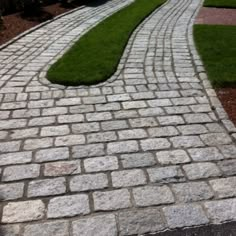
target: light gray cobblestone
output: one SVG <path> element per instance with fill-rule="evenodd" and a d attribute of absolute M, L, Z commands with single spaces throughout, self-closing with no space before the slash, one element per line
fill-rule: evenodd
<path fill-rule="evenodd" d="M 179 205 L 167 207 L 164 208 L 164 213 L 167 220 L 167 224 L 168 224 L 170 228 L 182 227 L 199 225 L 208 223 L 209 221 L 206 216 L 202 208 L 198 205 L 192 204 L 188 204 L 190 205 Z"/>
<path fill-rule="evenodd" d="M 214 195 L 209 186 L 204 182 L 191 182 L 187 183 L 174 184 L 172 187 L 172 188 L 177 198 L 180 202 L 191 202 L 195 201 L 206 200 L 212 198 Z"/>
<path fill-rule="evenodd" d="M 120 227 L 120 235 L 129 235 L 140 234 L 156 232 L 164 229 L 165 228 L 165 224 L 163 220 L 160 212 L 159 209 L 140 209 L 142 210 L 138 210 L 125 212 L 120 213 L 118 216 Z"/>
<path fill-rule="evenodd" d="M 26 165 L 10 166 L 5 168 L 3 173 L 2 180 L 3 181 L 12 181 L 19 180 L 36 178 L 39 176 L 40 172 L 40 165 L 36 164 L 30 164 Z"/>
<path fill-rule="evenodd" d="M 146 153 L 142 153 L 126 154 L 120 156 L 121 160 L 124 167 L 125 168 L 143 167 L 147 166 L 151 166 L 156 164 L 155 158 L 154 157 L 152 153 L 144 152 Z"/>
<path fill-rule="evenodd" d="M 102 192 L 97 192 L 93 193 L 94 205 L 95 211 L 102 210 L 104 211 L 109 210 L 114 210 L 126 208 L 131 207 L 130 195 L 127 189 L 120 189 L 122 190 L 117 190 Z"/>
<path fill-rule="evenodd" d="M 26 225 L 26 227 L 24 229 L 24 236 L 56 236 L 54 235 L 61 236 L 65 236 L 68 232 L 69 227 L 69 223 L 64 221 L 57 221 L 57 222 L 39 223 L 40 224 Z"/>
<path fill-rule="evenodd" d="M 153 168 L 147 169 L 148 174 L 151 182 L 169 183 L 172 182 L 181 182 L 185 180 L 184 174 L 179 166 L 169 166 L 167 167 Z"/>
<path fill-rule="evenodd" d="M 206 202 L 204 205 L 207 211 L 207 213 L 210 219 L 212 219 L 213 223 L 219 224 L 220 223 L 228 221 L 235 221 L 236 219 L 236 200 L 235 198 L 233 199 L 222 200 L 216 201 Z"/>
<path fill-rule="evenodd" d="M 166 186 L 161 187 L 155 186 L 147 186 L 143 187 L 135 188 L 133 191 L 133 193 L 136 205 L 139 206 L 148 206 L 165 204 L 172 203 L 174 202 L 174 198 L 172 193 L 168 187 Z"/>
<path fill-rule="evenodd" d="M 1 221 L 6 236 L 63 236 L 109 236 L 143 234 L 178 227 L 188 227 L 235 220 L 234 208 L 235 190 L 235 163 L 236 157 L 235 128 L 229 120 L 208 80 L 202 63 L 194 46 L 192 28 L 196 14 L 202 3 L 200 0 L 170 0 L 144 20 L 131 36 L 115 73 L 109 80 L 94 86 L 69 87 L 52 84 L 45 78 L 49 67 L 55 62 L 83 35 L 90 29 L 118 10 L 130 4 L 133 0 L 113 0 L 94 6 L 84 6 L 51 21 L 28 33 L 0 50 L 0 175 L 2 182 L 0 186 L 0 197 L 3 202 L 0 207 Z M 3 181 L 7 172 L 12 179 L 11 183 Z M 37 166 L 36 170 L 24 167 Z M 26 223 L 18 225 L 21 221 Z"/>
<path fill-rule="evenodd" d="M 65 179 L 61 177 L 57 178 L 49 179 L 47 179 L 31 181 L 28 186 L 28 197 L 40 197 L 44 196 L 57 195 L 62 194 L 66 192 Z"/>
<path fill-rule="evenodd" d="M 187 177 L 191 180 L 206 178 L 211 177 L 220 176 L 221 174 L 221 173 L 219 169 L 216 165 L 216 164 L 208 162 L 204 162 L 206 163 L 202 163 L 188 164 L 183 166 L 183 168 L 186 173 Z"/>
<path fill-rule="evenodd" d="M 47 216 L 49 218 L 55 218 L 70 217 L 83 214 L 82 215 L 90 213 L 89 206 L 88 196 L 84 194 L 80 194 L 82 195 L 65 196 L 59 197 L 54 198 L 49 201 Z"/>
<path fill-rule="evenodd" d="M 70 182 L 70 188 L 72 192 L 77 192 L 90 190 L 99 189 L 103 189 L 107 187 L 108 187 L 108 180 L 106 175 L 102 173 L 100 174 L 81 175 L 75 176 L 73 177 Z"/>
<path fill-rule="evenodd" d="M 95 157 L 87 159 L 84 160 L 84 167 L 86 172 L 94 172 L 103 171 L 114 170 L 119 168 L 118 163 L 117 157 L 113 156 L 105 156 L 103 157 Z"/>
<path fill-rule="evenodd" d="M 7 223 L 11 223 L 24 222 L 37 220 L 42 219 L 45 213 L 45 207 L 44 203 L 40 200 L 35 200 L 31 201 L 15 202 L 9 203 L 4 207 L 3 212 L 2 222 Z"/>
<path fill-rule="evenodd" d="M 146 178 L 143 171 L 136 169 L 138 170 L 133 169 L 135 170 L 130 170 L 116 171 L 112 172 L 111 176 L 112 178 L 112 185 L 115 187 L 126 187 L 131 186 L 144 185 L 146 182 Z"/>
<path fill-rule="evenodd" d="M 236 196 L 236 177 L 227 177 L 229 178 L 224 178 L 220 179 L 210 180 L 209 182 L 213 189 L 216 193 L 219 199 L 220 198 L 232 197 Z"/>
<path fill-rule="evenodd" d="M 117 234 L 117 230 L 115 216 L 111 214 L 107 214 L 109 215 L 104 215 L 96 216 L 84 219 L 80 219 L 72 222 L 73 232 L 73 236 L 95 236 L 93 235 L 102 236 L 116 236 Z"/>

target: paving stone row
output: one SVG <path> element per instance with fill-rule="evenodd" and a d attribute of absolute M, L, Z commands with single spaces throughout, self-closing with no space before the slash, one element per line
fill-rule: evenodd
<path fill-rule="evenodd" d="M 3 236 L 52 236 L 90 236 L 99 235 L 103 236 L 144 234 L 163 230 L 236 220 L 236 164 L 235 127 L 229 120 L 207 79 L 203 66 L 194 46 L 192 34 L 193 21 L 202 3 L 200 0 L 170 0 L 152 14 L 135 30 L 128 43 L 116 73 L 106 82 L 94 86 L 66 87 L 49 83 L 44 76 L 48 68 L 53 63 L 77 40 L 92 27 L 113 13 L 133 2 L 122 0 L 113 0 L 96 7 L 84 7 L 52 22 L 28 34 L 0 51 L 0 195 L 1 201 L 0 208 L 1 228 Z"/>

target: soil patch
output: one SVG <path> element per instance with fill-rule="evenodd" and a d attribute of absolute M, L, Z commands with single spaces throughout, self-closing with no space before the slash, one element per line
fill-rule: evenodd
<path fill-rule="evenodd" d="M 31 28 L 47 20 L 51 19 L 56 16 L 66 12 L 74 8 L 79 6 L 80 5 L 75 5 L 66 7 L 61 5 L 60 3 L 56 3 L 42 8 L 42 10 L 39 15 L 32 17 L 25 17 L 20 13 L 13 14 L 4 16 L 4 27 L 0 32 L 0 45 L 1 45 L 12 39 L 18 35 Z"/>
<path fill-rule="evenodd" d="M 220 88 L 216 89 L 217 94 L 224 108 L 229 116 L 229 117 L 233 122 L 235 125 L 236 127 L 236 87 L 232 88 L 228 88 L 228 87 L 226 88 Z"/>
<path fill-rule="evenodd" d="M 196 19 L 196 24 L 202 24 L 225 25 L 236 25 L 236 9 L 228 9 L 216 8 L 212 8 L 202 7 Z"/>

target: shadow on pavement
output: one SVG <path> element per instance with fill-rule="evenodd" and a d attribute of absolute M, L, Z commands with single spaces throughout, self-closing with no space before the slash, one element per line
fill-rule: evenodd
<path fill-rule="evenodd" d="M 174 230 L 164 232 L 155 234 L 145 234 L 145 236 L 236 236 L 236 222 L 229 222 L 231 223 L 226 223 L 218 225 L 213 225 L 203 226 L 195 228 L 191 228 Z"/>

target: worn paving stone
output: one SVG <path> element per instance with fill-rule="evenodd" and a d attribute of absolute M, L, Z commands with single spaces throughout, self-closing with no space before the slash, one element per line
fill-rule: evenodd
<path fill-rule="evenodd" d="M 114 170 L 119 168 L 118 163 L 117 157 L 113 156 L 105 156 L 103 157 L 95 157 L 87 159 L 84 160 L 84 167 L 86 172 L 92 172 L 105 171 Z"/>
<path fill-rule="evenodd" d="M 138 210 L 123 212 L 119 213 L 118 217 L 119 221 L 120 229 L 120 235 L 133 235 L 137 234 L 137 235 L 146 233 L 150 233 L 160 231 L 164 229 L 165 227 L 165 223 L 162 218 L 160 210 L 155 208 L 153 209 L 146 209 Z"/>
<path fill-rule="evenodd" d="M 135 129 L 131 130 L 124 130 L 118 131 L 118 135 L 120 140 L 133 139 L 139 139 L 146 138 L 147 136 L 147 134 L 145 130 L 143 129 Z"/>
<path fill-rule="evenodd" d="M 230 137 L 230 136 L 225 133 L 208 133 L 210 134 L 205 134 L 201 135 L 201 139 L 202 139 L 204 143 L 210 146 L 215 146 L 220 145 L 231 144 L 232 142 L 231 138 Z"/>
<path fill-rule="evenodd" d="M 28 197 L 40 197 L 44 196 L 57 195 L 62 194 L 66 192 L 65 179 L 61 177 L 57 178 L 49 179 L 47 179 L 31 181 L 28 186 Z"/>
<path fill-rule="evenodd" d="M 125 187 L 132 186 L 143 185 L 146 183 L 146 179 L 145 175 L 143 171 L 138 169 L 135 169 L 131 170 L 115 171 L 111 173 L 112 181 L 112 185 L 115 187 Z"/>
<path fill-rule="evenodd" d="M 106 174 L 100 173 L 102 174 L 95 174 L 81 175 L 75 176 L 71 179 L 70 184 L 70 188 L 72 192 L 77 192 L 90 190 L 101 189 L 108 187 L 108 180 Z"/>
<path fill-rule="evenodd" d="M 212 198 L 214 195 L 209 186 L 204 182 L 191 182 L 187 183 L 174 184 L 172 187 L 172 188 L 177 198 L 180 202 L 190 202 L 204 200 Z"/>
<path fill-rule="evenodd" d="M 130 140 L 132 141 L 126 141 L 116 142 L 108 143 L 107 149 L 108 153 L 109 154 L 124 153 L 137 152 L 139 149 L 137 141 L 136 141 Z"/>
<path fill-rule="evenodd" d="M 222 170 L 223 174 L 227 176 L 236 175 L 236 160 L 225 160 L 217 163 L 220 169 Z"/>
<path fill-rule="evenodd" d="M 201 147 L 205 145 L 203 143 L 198 136 L 179 136 L 177 137 L 170 138 L 171 143 L 172 142 L 174 147 L 177 148 L 186 148 Z"/>
<path fill-rule="evenodd" d="M 236 196 L 236 177 L 227 177 L 229 178 L 224 178 L 220 179 L 210 180 L 209 182 L 213 189 L 216 193 L 219 199 L 220 198 L 232 197 Z"/>
<path fill-rule="evenodd" d="M 24 236 L 56 236 L 54 235 L 60 236 L 64 236 L 68 235 L 69 226 L 69 222 L 63 221 L 58 221 L 56 222 L 52 222 L 42 223 L 30 225 L 26 225 L 24 229 Z"/>
<path fill-rule="evenodd" d="M 130 193 L 129 192 L 127 189 L 119 189 L 121 190 L 117 190 L 102 192 L 95 192 L 93 193 L 94 207 L 95 211 L 103 210 L 104 211 L 121 209 L 131 207 Z"/>
<path fill-rule="evenodd" d="M 84 194 L 67 196 L 58 197 L 54 198 L 49 201 L 47 216 L 49 218 L 55 218 L 70 217 L 74 216 L 87 214 L 90 213 L 88 196 Z"/>
<path fill-rule="evenodd" d="M 18 199 L 22 197 L 23 197 L 24 187 L 24 183 L 12 183 L 8 184 L 1 184 L 0 187 L 0 197 L 1 201 L 5 201 L 9 200 Z"/>
<path fill-rule="evenodd" d="M 208 215 L 212 222 L 218 224 L 227 221 L 235 221 L 236 219 L 236 200 L 234 197 L 233 199 L 229 199 L 216 201 L 209 201 L 205 203 L 204 204 L 204 208 L 205 206 Z"/>
<path fill-rule="evenodd" d="M 156 163 L 154 156 L 152 153 L 144 152 L 146 153 L 141 153 L 127 154 L 121 155 L 120 159 L 121 159 L 123 167 L 125 168 L 129 168 L 142 167 L 155 165 Z"/>
<path fill-rule="evenodd" d="M 87 145 L 79 145 L 72 148 L 72 154 L 73 158 L 81 158 L 86 157 L 97 156 L 104 155 L 105 153 L 104 148 L 104 144 L 91 144 Z"/>
<path fill-rule="evenodd" d="M 16 202 L 8 203 L 3 209 L 2 223 L 12 223 L 25 222 L 30 221 L 39 220 L 43 218 L 45 213 L 45 207 L 44 203 L 40 200 L 34 200 L 30 201 Z"/>
<path fill-rule="evenodd" d="M 174 201 L 175 201 L 172 193 L 168 187 L 166 186 L 161 187 L 157 186 L 144 186 L 146 187 L 141 187 L 133 189 L 133 194 L 135 202 L 135 205 L 144 207 L 145 206 L 159 205 L 164 204 L 174 203 Z"/>
<path fill-rule="evenodd" d="M 1 233 L 5 236 L 18 236 L 20 232 L 20 225 L 15 224 L 13 225 L 5 225 L 1 226 Z"/>
<path fill-rule="evenodd" d="M 55 142 L 55 146 L 71 146 L 76 145 L 83 144 L 85 143 L 85 139 L 84 135 L 79 135 L 71 134 L 73 135 L 68 135 L 64 136 L 56 137 Z"/>
<path fill-rule="evenodd" d="M 31 179 L 36 178 L 39 176 L 40 172 L 40 165 L 36 164 L 30 164 L 26 165 L 10 166 L 5 168 L 3 173 L 2 180 L 3 181 L 11 181 L 27 179 Z"/>
<path fill-rule="evenodd" d="M 175 127 L 171 126 L 165 126 L 167 127 L 162 127 L 152 128 L 148 129 L 148 131 L 151 137 L 162 137 L 175 136 L 179 134 L 179 133 Z"/>
<path fill-rule="evenodd" d="M 14 152 L 16 153 L 12 153 L 2 154 L 0 156 L 0 166 L 8 165 L 13 164 L 23 164 L 31 162 L 32 158 L 32 152 Z"/>
<path fill-rule="evenodd" d="M 25 140 L 24 147 L 25 150 L 34 150 L 40 148 L 46 148 L 51 147 L 53 143 L 53 139 L 51 138 L 42 138 L 38 139 L 29 139 Z"/>
<path fill-rule="evenodd" d="M 88 123 L 74 124 L 72 125 L 72 129 L 73 133 L 79 134 L 84 133 L 94 132 L 99 131 L 99 123 L 95 122 L 90 122 L 92 123 Z"/>
<path fill-rule="evenodd" d="M 80 160 L 77 160 L 73 161 L 66 161 L 54 162 L 46 163 L 44 167 L 44 176 L 55 176 L 70 175 L 77 174 L 81 173 L 81 164 Z"/>
<path fill-rule="evenodd" d="M 156 153 L 156 157 L 159 163 L 163 165 L 168 165 L 177 164 L 186 163 L 190 162 L 190 159 L 186 152 L 187 151 L 181 150 L 175 150 L 171 151 L 161 151 Z"/>
<path fill-rule="evenodd" d="M 113 120 L 111 121 L 106 121 L 101 123 L 101 126 L 103 130 L 118 130 L 128 128 L 128 125 L 126 121 L 124 120 L 116 120 L 118 121 Z"/>
<path fill-rule="evenodd" d="M 182 133 L 180 134 L 187 135 L 193 135 L 206 133 L 208 132 L 206 128 L 202 125 L 197 124 L 195 125 L 185 125 L 176 127 L 178 128 L 178 130 Z"/>
<path fill-rule="evenodd" d="M 199 148 L 189 149 L 188 151 L 190 154 L 191 158 L 195 161 L 200 161 L 198 162 L 207 161 L 211 161 L 220 160 L 224 158 L 222 154 L 221 154 L 217 148 L 213 147 L 208 147 L 206 148 Z"/>
<path fill-rule="evenodd" d="M 181 182 L 185 180 L 184 174 L 179 166 L 167 166 L 169 167 L 151 168 L 147 169 L 148 174 L 151 182 L 164 183 L 177 182 Z"/>
<path fill-rule="evenodd" d="M 109 215 L 103 215 L 90 217 L 85 219 L 80 219 L 72 222 L 72 228 L 73 236 L 95 236 L 93 235 L 102 236 L 116 236 L 118 231 L 117 230 L 115 216 L 111 214 L 107 214 Z"/>
<path fill-rule="evenodd" d="M 166 149 L 170 147 L 171 145 L 167 139 L 163 138 L 155 138 L 151 139 L 141 140 L 141 146 L 144 151 L 153 150 Z"/>
<path fill-rule="evenodd" d="M 157 121 L 152 117 L 147 117 L 145 118 L 141 118 L 129 119 L 129 122 L 132 127 L 137 128 L 146 127 L 150 127 L 157 126 Z"/>
<path fill-rule="evenodd" d="M 99 143 L 113 141 L 117 140 L 117 137 L 115 132 L 110 131 L 106 132 L 92 133 L 87 135 L 87 142 L 90 143 Z"/>
<path fill-rule="evenodd" d="M 201 206 L 193 204 L 189 204 L 187 205 L 180 205 L 165 207 L 163 209 L 165 217 L 166 217 L 167 223 L 170 228 L 185 227 L 199 225 L 208 223 L 209 221 L 204 212 Z"/>
<path fill-rule="evenodd" d="M 212 177 L 221 176 L 221 173 L 219 169 L 216 165 L 216 164 L 208 162 L 204 162 L 206 163 L 202 163 L 188 164 L 183 166 L 184 171 L 186 172 L 187 177 L 191 180 L 202 179 Z"/>
<path fill-rule="evenodd" d="M 69 149 L 66 147 L 62 147 L 64 148 L 57 148 L 45 149 L 37 151 L 35 155 L 35 161 L 41 163 L 39 162 L 44 162 L 60 160 L 68 159 L 69 157 Z"/>

